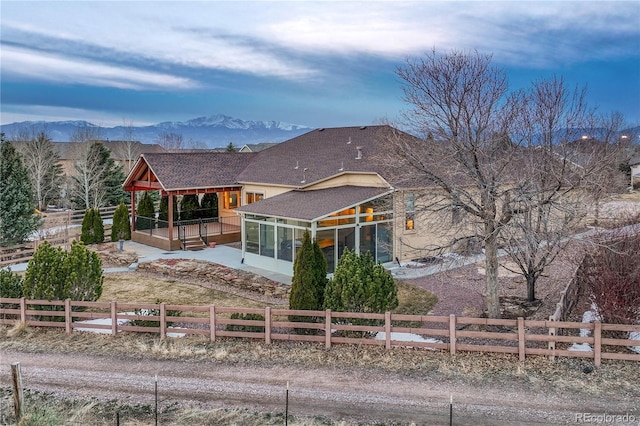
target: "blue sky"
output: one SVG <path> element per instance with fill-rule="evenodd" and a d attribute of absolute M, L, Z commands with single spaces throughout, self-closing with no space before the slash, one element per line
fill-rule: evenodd
<path fill-rule="evenodd" d="M 124 121 L 139 125 L 182 120 L 221 113 L 248 120 L 278 120 L 316 128 L 368 124 L 384 119 L 396 120 L 403 107 L 401 86 L 394 72 L 409 57 L 417 57 L 427 51 L 474 50 L 493 54 L 493 63 L 506 69 L 512 89 L 527 87 L 531 81 L 560 74 L 572 85 L 587 85 L 589 102 L 603 112 L 621 111 L 630 125 L 640 125 L 640 1 L 530 2 L 447 1 L 290 2 L 48 1 L 1 1 L 0 6 L 1 124 L 29 120 L 57 121 L 82 119 L 106 126 L 122 125 Z"/>

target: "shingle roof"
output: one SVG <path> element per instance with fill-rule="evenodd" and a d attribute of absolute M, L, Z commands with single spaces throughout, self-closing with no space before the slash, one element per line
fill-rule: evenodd
<path fill-rule="evenodd" d="M 266 183 L 301 188 L 342 173 L 352 172 L 365 173 L 377 173 L 386 179 L 391 177 L 388 173 L 384 173 L 384 165 L 373 157 L 384 150 L 385 146 L 383 139 L 386 134 L 395 130 L 385 125 L 317 129 L 266 149 L 257 153 L 250 167 L 246 168 L 238 177 L 239 183 Z"/>
<path fill-rule="evenodd" d="M 199 154 L 189 153 L 151 153 L 141 155 L 145 160 L 165 190 L 175 190 L 229 186 L 238 186 L 236 177 L 250 162 L 256 153 L 218 152 L 204 152 Z"/>
<path fill-rule="evenodd" d="M 293 190 L 280 195 L 264 199 L 258 202 L 237 208 L 237 212 L 275 217 L 310 221 L 378 197 L 392 191 L 388 188 L 381 188 L 350 186 L 313 190 Z"/>

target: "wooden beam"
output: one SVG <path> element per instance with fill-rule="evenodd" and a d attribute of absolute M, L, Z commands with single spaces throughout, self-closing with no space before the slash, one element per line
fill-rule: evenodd
<path fill-rule="evenodd" d="M 130 191 L 153 190 L 163 190 L 162 185 L 158 182 L 153 182 L 136 180 L 130 183 L 132 184 L 125 186 L 125 190 L 130 192 Z"/>
<path fill-rule="evenodd" d="M 218 193 L 230 191 L 241 191 L 242 187 L 212 187 L 210 188 L 187 189 L 181 190 L 162 190 L 162 196 L 166 196 L 170 194 L 177 196 L 178 195 L 206 194 L 209 193 Z"/>

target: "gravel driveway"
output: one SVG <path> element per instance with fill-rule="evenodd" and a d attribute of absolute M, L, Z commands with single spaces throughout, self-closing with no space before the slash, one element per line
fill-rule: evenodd
<path fill-rule="evenodd" d="M 492 425 L 575 424 L 576 413 L 589 412 L 597 413 L 632 412 L 637 408 L 635 402 L 628 398 L 612 396 L 606 399 L 551 392 L 538 392 L 516 383 L 507 383 L 503 386 L 477 388 L 461 382 L 441 381 L 429 377 L 387 372 L 381 373 L 365 368 L 350 369 L 321 367 L 269 366 L 249 366 L 198 362 L 165 361 L 79 354 L 57 354 L 53 355 L 3 351 L 0 356 L 3 361 L 20 361 L 22 366 L 24 385 L 32 391 L 50 392 L 66 398 L 89 398 L 105 401 L 125 401 L 129 404 L 146 404 L 154 406 L 154 375 L 158 375 L 160 410 L 169 405 L 206 409 L 225 408 L 245 408 L 265 412 L 284 412 L 286 382 L 290 388 L 289 413 L 298 416 L 310 417 L 321 416 L 341 421 L 426 425 L 449 424 L 449 399 L 454 399 L 454 424 Z M 11 385 L 9 369 L 3 364 L 0 385 L 7 388 Z"/>

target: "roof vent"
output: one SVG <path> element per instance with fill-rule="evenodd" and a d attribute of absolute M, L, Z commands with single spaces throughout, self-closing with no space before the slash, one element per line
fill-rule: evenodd
<path fill-rule="evenodd" d="M 362 159 L 362 146 L 358 146 L 356 147 L 357 151 L 357 155 L 356 159 Z"/>
<path fill-rule="evenodd" d="M 347 144 L 351 144 L 352 143 L 352 139 L 350 136 L 347 143 Z"/>
<path fill-rule="evenodd" d="M 361 125 L 360 130 L 364 130 L 368 127 L 366 126 L 362 126 Z"/>
<path fill-rule="evenodd" d="M 318 131 L 321 132 L 325 130 L 325 128 L 319 128 Z"/>
<path fill-rule="evenodd" d="M 339 169 L 340 172 L 344 171 L 344 163 L 342 160 L 341 165 L 341 167 Z"/>
<path fill-rule="evenodd" d="M 308 168 L 304 168 L 303 171 L 303 177 L 300 183 L 302 184 L 306 183 L 306 176 L 305 172 L 309 169 Z"/>
<path fill-rule="evenodd" d="M 299 167 L 299 163 L 300 162 L 296 161 L 296 167 L 295 165 L 294 170 L 297 170 Z"/>

